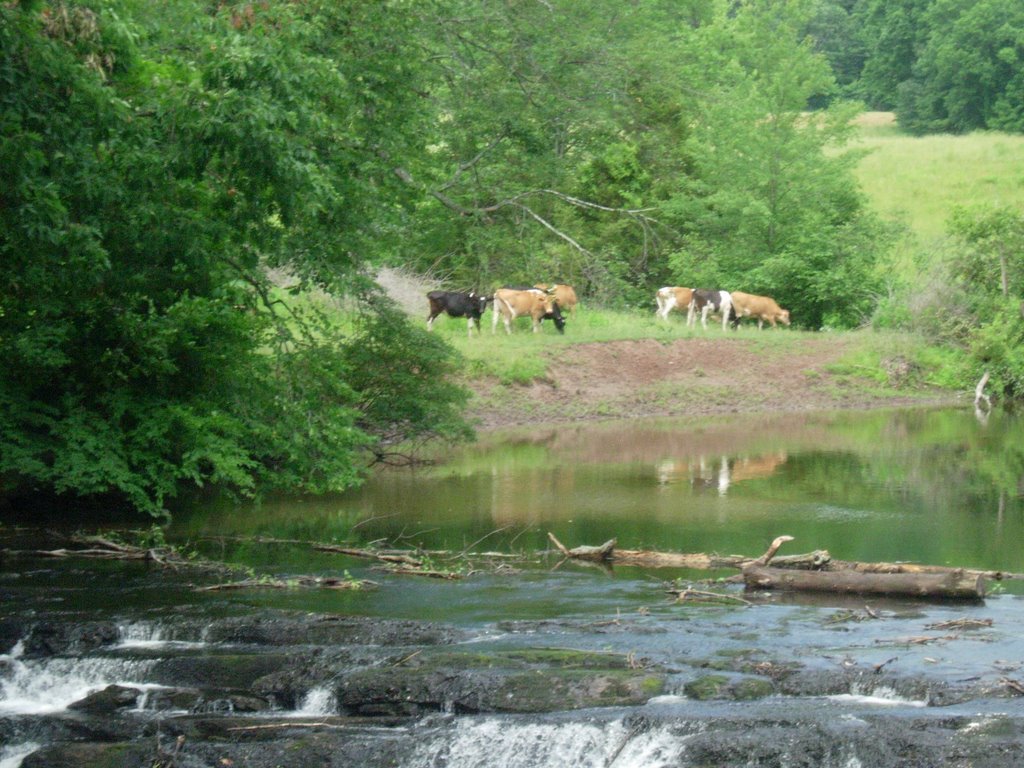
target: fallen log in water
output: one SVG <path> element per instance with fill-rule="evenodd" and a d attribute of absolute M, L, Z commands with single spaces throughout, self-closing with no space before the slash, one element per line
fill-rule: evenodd
<path fill-rule="evenodd" d="M 799 571 L 756 565 L 752 565 L 743 569 L 744 583 L 748 588 L 817 591 L 845 594 L 869 594 L 966 600 L 982 600 L 985 594 L 985 580 L 982 576 L 955 569 L 948 573 L 867 573 L 855 570 Z"/>
<path fill-rule="evenodd" d="M 759 559 L 738 555 L 722 555 L 702 553 L 676 553 L 652 551 L 617 549 L 615 538 L 599 546 L 580 546 L 568 550 L 550 531 L 548 537 L 565 557 L 617 565 L 654 568 L 681 568 L 699 570 L 712 570 L 729 568 L 741 569 Z M 825 549 L 805 554 L 775 557 L 772 562 L 782 567 L 800 569 L 821 568 L 832 559 Z"/>
<path fill-rule="evenodd" d="M 826 549 L 801 555 L 782 557 L 775 555 L 781 544 L 794 540 L 787 536 L 777 537 L 766 552 L 756 559 L 737 555 L 723 556 L 701 553 L 684 554 L 616 549 L 616 539 L 599 546 L 566 547 L 550 532 L 548 537 L 566 558 L 595 561 L 608 565 L 627 565 L 652 568 L 671 567 L 707 570 L 725 568 L 739 569 L 748 588 L 824 591 L 845 594 L 873 594 L 969 600 L 983 600 L 986 579 L 1022 578 L 1020 574 L 905 563 L 873 563 L 833 560 Z"/>

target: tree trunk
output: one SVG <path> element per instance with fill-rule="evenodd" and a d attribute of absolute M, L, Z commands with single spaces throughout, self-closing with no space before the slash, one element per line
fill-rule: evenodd
<path fill-rule="evenodd" d="M 753 589 L 767 589 L 821 591 L 843 594 L 869 594 L 952 599 L 977 601 L 983 599 L 985 592 L 983 576 L 958 570 L 946 573 L 869 573 L 853 570 L 825 571 L 796 571 L 752 565 L 743 569 L 743 578 L 747 587 Z"/>

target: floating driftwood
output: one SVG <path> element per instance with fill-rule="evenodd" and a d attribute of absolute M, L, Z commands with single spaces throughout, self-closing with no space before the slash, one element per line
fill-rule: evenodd
<path fill-rule="evenodd" d="M 784 589 L 831 592 L 841 594 L 872 594 L 969 600 L 983 600 L 986 579 L 1020 578 L 1018 574 L 915 564 L 834 561 L 826 550 L 788 557 L 776 556 L 778 549 L 793 537 L 779 536 L 761 557 L 723 556 L 702 553 L 682 554 L 617 549 L 614 538 L 599 546 L 584 546 L 568 549 L 550 532 L 549 539 L 565 557 L 608 564 L 703 569 L 735 568 L 741 571 L 744 584 L 750 589 Z"/>
<path fill-rule="evenodd" d="M 233 582 L 197 587 L 195 591 L 203 592 L 212 591 L 223 591 L 241 589 L 278 589 L 311 588 L 342 590 L 361 590 L 378 587 L 377 583 L 367 580 L 361 580 L 346 578 L 302 576 L 290 579 L 249 579 Z"/>
<path fill-rule="evenodd" d="M 955 570 L 949 573 L 875 573 L 852 570 L 802 571 L 756 565 L 752 565 L 744 568 L 742 572 L 745 586 L 755 589 L 776 589 L 831 592 L 841 594 L 870 594 L 896 596 L 940 598 L 966 600 L 981 600 L 985 594 L 985 580 L 982 576 L 969 574 L 962 570 Z"/>
<path fill-rule="evenodd" d="M 698 570 L 712 570 L 729 568 L 741 569 L 747 565 L 757 562 L 759 558 L 737 555 L 722 555 L 702 553 L 674 553 L 653 551 L 617 549 L 615 538 L 599 546 L 582 546 L 568 549 L 549 531 L 548 537 L 560 552 L 567 558 L 593 561 L 616 565 L 655 568 L 682 568 Z M 821 568 L 832 559 L 827 551 L 820 550 L 806 554 L 774 557 L 773 563 L 788 568 Z M 779 537 L 785 540 L 792 540 L 788 537 Z M 773 547 L 778 548 L 773 541 Z"/>
<path fill-rule="evenodd" d="M 169 546 L 140 546 L 101 536 L 72 535 L 69 540 L 80 547 L 63 547 L 47 550 L 0 550 L 0 555 L 45 557 L 58 559 L 75 558 L 145 561 L 166 568 L 176 569 L 185 568 L 224 572 L 238 570 L 222 563 L 184 555 L 176 548 Z"/>

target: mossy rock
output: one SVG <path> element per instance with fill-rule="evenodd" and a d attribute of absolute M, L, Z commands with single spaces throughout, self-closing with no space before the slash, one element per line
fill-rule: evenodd
<path fill-rule="evenodd" d="M 689 698 L 699 700 L 706 700 L 718 698 L 722 698 L 723 693 L 730 682 L 730 678 L 722 675 L 707 675 L 687 683 L 684 687 L 684 692 Z"/>

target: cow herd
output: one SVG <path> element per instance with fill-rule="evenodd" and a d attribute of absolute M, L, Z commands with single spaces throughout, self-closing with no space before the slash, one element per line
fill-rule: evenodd
<path fill-rule="evenodd" d="M 506 286 L 497 290 L 493 295 L 445 291 L 432 291 L 427 294 L 430 310 L 427 320 L 427 329 L 432 330 L 434 319 L 443 313 L 453 317 L 467 317 L 469 336 L 475 326 L 480 333 L 480 321 L 489 303 L 493 303 L 492 333 L 496 333 L 499 320 L 503 321 L 506 333 L 511 334 L 513 319 L 525 316 L 531 318 L 533 331 L 538 333 L 543 319 L 551 319 L 559 333 L 564 333 L 565 319 L 563 312 L 573 314 L 578 302 L 573 286 L 562 284 L 538 284 L 533 286 Z M 773 298 L 736 291 L 697 289 L 681 287 L 663 287 L 657 291 L 655 298 L 657 305 L 656 315 L 666 321 L 672 309 L 686 310 L 688 326 L 695 326 L 698 315 L 706 331 L 708 314 L 721 316 L 723 330 L 727 330 L 730 320 L 735 329 L 743 318 L 757 319 L 760 330 L 766 321 L 776 328 L 776 322 L 790 325 L 790 312 L 780 308 Z"/>
<path fill-rule="evenodd" d="M 712 313 L 721 316 L 724 331 L 731 320 L 735 329 L 743 317 L 757 319 L 760 330 L 766 321 L 776 328 L 777 321 L 790 326 L 790 312 L 779 307 L 773 298 L 737 291 L 730 292 L 718 290 L 696 289 L 681 287 L 665 287 L 658 290 L 656 297 L 658 308 L 655 314 L 666 320 L 672 308 L 687 309 L 687 324 L 693 327 L 699 314 L 703 328 L 707 329 L 707 316 Z"/>

